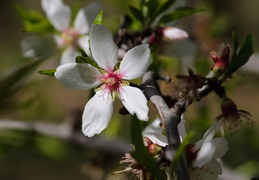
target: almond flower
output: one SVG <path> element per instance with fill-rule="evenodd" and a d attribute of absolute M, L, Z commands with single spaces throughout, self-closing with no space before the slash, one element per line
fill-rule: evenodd
<path fill-rule="evenodd" d="M 41 2 L 43 10 L 44 10 L 48 19 L 55 29 L 56 29 L 57 33 L 54 37 L 57 44 L 59 48 L 63 50 L 61 57 L 61 64 L 63 64 L 75 61 L 75 57 L 80 54 L 77 51 L 77 46 L 79 46 L 85 50 L 89 55 L 89 46 L 88 41 L 89 37 L 88 34 L 90 30 L 91 25 L 95 17 L 100 9 L 99 5 L 96 3 L 89 4 L 86 8 L 81 8 L 75 18 L 74 22 L 71 24 L 71 11 L 70 7 L 66 5 L 60 0 L 42 0 Z"/>
<path fill-rule="evenodd" d="M 219 137 L 220 138 L 212 138 L 216 133 L 209 131 L 211 132 L 206 132 L 202 140 L 198 141 L 198 142 L 187 145 L 185 151 L 185 155 L 187 162 L 191 180 L 205 180 L 209 179 L 212 180 L 216 180 L 219 174 L 222 174 L 222 169 L 220 163 L 216 160 L 221 157 L 225 154 L 228 149 L 227 145 L 227 141 L 223 138 Z M 150 140 L 154 143 L 160 145 L 158 146 L 164 147 L 168 144 L 166 137 L 162 133 L 163 129 L 159 125 L 161 120 L 157 119 L 143 131 L 142 135 Z M 178 126 L 178 130 L 181 136 L 181 140 L 185 138 L 186 132 L 183 117 Z"/>
<path fill-rule="evenodd" d="M 67 86 L 77 89 L 84 90 L 95 88 L 95 94 L 88 102 L 85 107 L 82 120 L 82 130 L 85 135 L 90 137 L 100 132 L 107 127 L 111 118 L 113 110 L 113 102 L 117 93 L 124 106 L 128 110 L 130 114 L 136 114 L 139 120 L 148 120 L 148 112 L 147 99 L 139 88 L 129 86 L 129 82 L 126 80 L 130 80 L 142 77 L 145 73 L 150 63 L 150 50 L 147 44 L 143 44 L 133 48 L 126 53 L 122 61 L 118 61 L 118 46 L 114 43 L 112 34 L 108 29 L 101 25 L 92 25 L 90 33 L 90 45 L 93 58 L 99 67 L 93 67 L 92 65 L 84 63 L 70 63 L 59 66 L 55 73 L 55 77 Z"/>

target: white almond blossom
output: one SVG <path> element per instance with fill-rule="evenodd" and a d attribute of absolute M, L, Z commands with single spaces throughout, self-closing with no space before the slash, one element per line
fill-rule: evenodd
<path fill-rule="evenodd" d="M 108 29 L 101 25 L 92 25 L 90 32 L 90 45 L 93 59 L 95 60 L 99 67 L 97 68 L 85 63 L 70 63 L 59 66 L 55 73 L 55 77 L 69 87 L 83 90 L 95 88 L 95 94 L 88 102 L 85 107 L 83 115 L 82 129 L 84 134 L 90 137 L 100 132 L 107 127 L 111 118 L 113 110 L 113 103 L 116 93 L 130 114 L 136 114 L 139 120 L 148 120 L 148 112 L 147 99 L 139 88 L 129 86 L 129 82 L 126 80 L 130 80 L 142 77 L 146 73 L 147 69 L 150 64 L 150 49 L 148 48 L 148 44 L 143 44 L 133 48 L 126 53 L 122 61 L 118 61 L 118 46 L 114 43 L 112 34 Z"/>
<path fill-rule="evenodd" d="M 55 29 L 56 29 L 57 33 L 54 37 L 59 48 L 63 50 L 61 57 L 61 64 L 69 63 L 75 61 L 75 57 L 79 54 L 77 50 L 77 46 L 79 46 L 85 50 L 89 55 L 89 44 L 88 42 L 89 38 L 88 34 L 90 30 L 91 25 L 95 17 L 100 10 L 99 4 L 95 3 L 91 3 L 85 8 L 81 8 L 78 12 L 72 24 L 71 21 L 71 8 L 64 4 L 62 0 L 42 0 L 41 2 L 43 10 L 44 10 L 48 19 Z"/>
<path fill-rule="evenodd" d="M 223 138 L 219 137 L 214 139 L 215 132 L 208 130 L 210 132 L 206 132 L 203 139 L 193 144 L 188 145 L 185 152 L 185 156 L 187 160 L 190 176 L 191 180 L 216 180 L 219 175 L 222 174 L 222 169 L 220 164 L 217 159 L 222 157 L 228 149 L 227 145 L 227 141 Z M 162 147 L 164 147 L 168 144 L 167 140 L 165 136 L 161 134 L 163 130 L 159 125 L 160 123 L 160 119 L 156 119 L 150 126 L 143 131 L 142 135 L 145 137 L 150 139 L 153 143 L 157 144 Z M 181 136 L 181 140 L 185 138 L 186 133 L 183 116 L 182 119 L 178 126 L 178 130 Z"/>

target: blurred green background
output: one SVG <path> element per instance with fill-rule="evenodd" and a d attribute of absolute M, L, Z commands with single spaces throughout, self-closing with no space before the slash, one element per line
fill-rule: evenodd
<path fill-rule="evenodd" d="M 0 180 L 41 180 L 45 179 L 54 180 L 89 179 L 93 180 L 108 179 L 128 179 L 128 174 L 114 175 L 109 174 L 114 171 L 123 169 L 124 166 L 118 164 L 123 154 L 108 152 L 91 142 L 86 145 L 77 141 L 69 140 L 41 134 L 33 131 L 15 130 L 0 128 Z M 222 43 L 231 43 L 232 31 L 236 32 L 241 42 L 248 33 L 252 34 L 256 55 L 259 49 L 259 10 L 259 1 L 255 0 L 223 1 L 225 0 L 201 1 L 190 0 L 187 4 L 193 7 L 204 8 L 204 12 L 183 19 L 176 25 L 190 33 L 190 38 L 197 46 L 197 52 L 183 57 L 184 61 L 179 59 L 174 62 L 166 62 L 165 75 L 170 74 L 173 80 L 172 84 L 162 84 L 163 92 L 169 95 L 173 93 L 172 86 L 175 81 L 174 75 L 183 73 L 186 66 L 193 67 L 195 71 L 205 75 L 213 64 L 208 55 L 211 50 L 217 51 Z M 80 115 L 89 97 L 89 92 L 70 89 L 66 88 L 53 77 L 44 76 L 37 73 L 40 69 L 53 69 L 57 67 L 59 62 L 59 56 L 55 55 L 45 61 L 31 71 L 29 75 L 9 97 L 0 100 L 0 121 L 11 120 L 32 123 L 37 122 L 52 123 L 56 125 L 70 123 L 75 124 L 74 128 L 80 128 Z M 229 168 L 241 174 L 240 179 L 243 175 L 248 179 L 259 175 L 259 121 L 259 105 L 259 94 L 258 87 L 259 67 L 258 56 L 253 56 L 251 61 L 244 68 L 240 70 L 225 84 L 229 97 L 233 99 L 239 108 L 250 112 L 254 122 L 253 126 L 244 124 L 235 135 L 231 136 L 229 132 L 225 134 L 229 144 L 229 150 L 223 159 L 224 164 Z M 30 60 L 22 58 L 20 43 L 23 38 L 33 34 L 22 31 L 22 23 L 20 18 L 14 10 L 14 5 L 18 4 L 24 8 L 40 10 L 43 14 L 39 0 L 1 0 L 0 5 L 0 55 L 1 59 L 0 74 L 2 78 L 16 66 L 23 64 Z M 192 105 L 186 112 L 186 118 L 187 124 L 196 134 L 193 140 L 199 140 L 215 118 L 220 114 L 219 99 L 212 93 L 201 101 Z M 113 118 L 107 129 L 98 136 L 101 140 L 105 139 L 106 146 L 112 147 L 115 142 L 127 148 L 130 143 L 129 132 L 129 126 L 130 116 L 114 113 Z M 127 1 L 115 0 L 100 0 L 104 13 L 103 24 L 115 33 L 118 27 L 121 14 L 129 13 L 128 5 L 137 6 L 138 0 Z M 149 103 L 151 120 L 155 118 L 157 112 Z M 121 103 L 116 100 L 115 113 L 122 107 Z M 76 1 L 70 0 L 64 0 L 65 4 L 73 5 Z M 85 6 L 92 1 L 82 1 Z M 113 141 L 110 144 L 106 142 Z"/>

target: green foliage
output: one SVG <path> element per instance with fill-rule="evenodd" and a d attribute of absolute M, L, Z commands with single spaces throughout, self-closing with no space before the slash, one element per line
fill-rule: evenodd
<path fill-rule="evenodd" d="M 81 48 L 78 48 L 78 49 L 83 57 L 88 57 L 88 56 L 85 51 Z"/>
<path fill-rule="evenodd" d="M 21 86 L 25 78 L 41 63 L 43 59 L 39 59 L 37 60 L 28 62 L 24 64 L 20 65 L 8 70 L 6 73 L 1 74 L 0 79 L 0 99 L 3 100 L 8 97 L 16 90 Z M 1 102 L 3 102 L 2 100 Z"/>
<path fill-rule="evenodd" d="M 193 132 L 189 132 L 185 138 L 184 138 L 182 142 L 178 148 L 171 164 L 169 172 L 169 176 L 172 177 L 173 177 L 175 171 L 176 171 L 178 163 L 182 155 L 184 155 L 185 146 L 190 143 L 191 139 L 192 138 L 194 134 Z"/>
<path fill-rule="evenodd" d="M 161 3 L 158 9 L 157 14 L 160 14 L 164 12 L 170 8 L 175 2 L 177 0 L 168 0 L 163 3 Z"/>
<path fill-rule="evenodd" d="M 253 48 L 253 44 L 251 34 L 247 35 L 239 51 L 238 50 L 238 39 L 236 33 L 233 33 L 233 41 L 234 47 L 233 52 L 233 56 L 229 65 L 226 71 L 223 76 L 222 80 L 224 80 L 229 77 L 236 71 L 241 67 L 246 64 L 250 57 L 253 53 L 254 52 Z"/>
<path fill-rule="evenodd" d="M 92 65 L 94 67 L 99 68 L 98 64 L 93 60 L 90 58 L 89 57 L 77 56 L 76 59 L 76 63 L 86 63 Z"/>
<path fill-rule="evenodd" d="M 174 11 L 170 13 L 165 15 L 162 17 L 161 18 L 159 22 L 159 25 L 161 25 L 180 19 L 197 13 L 205 11 L 204 10 L 204 9 L 188 7 L 181 7 L 174 10 Z"/>
<path fill-rule="evenodd" d="M 40 136 L 35 136 L 35 144 L 41 152 L 45 155 L 51 158 L 58 160 L 60 160 L 64 158 L 68 155 L 68 149 L 67 144 L 63 142 L 58 139 L 48 136 L 38 135 Z"/>
<path fill-rule="evenodd" d="M 134 7 L 130 6 L 129 7 L 130 11 L 136 20 L 140 21 L 142 23 L 144 21 L 144 17 L 142 13 L 143 12 L 138 9 Z"/>
<path fill-rule="evenodd" d="M 136 115 L 134 115 L 131 122 L 131 138 L 135 148 L 135 151 L 132 152 L 132 156 L 142 165 L 146 167 L 147 171 L 151 173 L 153 177 L 154 177 L 158 179 L 163 179 L 163 176 L 159 170 L 155 160 L 149 153 L 147 149 L 148 148 L 144 146 L 142 135 L 142 131 L 139 120 L 137 119 Z"/>
<path fill-rule="evenodd" d="M 103 14 L 103 13 L 101 10 L 97 15 L 95 19 L 93 24 L 102 24 Z"/>
<path fill-rule="evenodd" d="M 27 10 L 17 5 L 15 7 L 16 11 L 21 17 L 23 21 L 24 27 L 24 31 L 39 33 L 42 33 L 51 32 L 55 29 L 53 27 L 45 16 L 44 16 L 37 11 L 33 10 Z"/>
<path fill-rule="evenodd" d="M 54 76 L 54 75 L 56 71 L 56 69 L 50 69 L 48 70 L 40 70 L 39 73 L 44 75 L 53 76 Z"/>

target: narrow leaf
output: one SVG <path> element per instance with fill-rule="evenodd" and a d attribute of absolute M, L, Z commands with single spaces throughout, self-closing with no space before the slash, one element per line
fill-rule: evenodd
<path fill-rule="evenodd" d="M 135 18 L 137 20 L 141 22 L 142 24 L 144 20 L 144 17 L 142 13 L 143 12 L 138 9 L 134 7 L 130 6 L 129 7 L 130 11 Z"/>
<path fill-rule="evenodd" d="M 167 10 L 169 8 L 174 4 L 176 0 L 167 0 L 167 1 L 160 5 L 159 9 L 158 10 L 157 15 L 158 15 L 163 12 Z"/>
<path fill-rule="evenodd" d="M 189 132 L 186 137 L 185 137 L 177 150 L 172 162 L 170 168 L 170 176 L 174 177 L 173 176 L 174 172 L 176 171 L 177 167 L 178 164 L 180 159 L 184 152 L 185 146 L 190 143 L 191 139 L 192 138 L 194 134 L 193 132 Z"/>
<path fill-rule="evenodd" d="M 235 32 L 232 33 L 233 43 L 233 56 L 236 56 L 237 55 L 238 45 L 239 45 L 238 38 Z"/>
<path fill-rule="evenodd" d="M 101 10 L 97 15 L 95 19 L 93 24 L 102 24 L 103 14 L 103 13 Z"/>
<path fill-rule="evenodd" d="M 99 68 L 98 64 L 93 60 L 90 58 L 89 57 L 77 56 L 76 59 L 76 63 L 86 63 L 92 65 L 94 67 Z"/>
<path fill-rule="evenodd" d="M 229 77 L 236 71 L 241 67 L 246 64 L 250 57 L 253 53 L 254 52 L 253 48 L 253 44 L 251 34 L 247 35 L 239 51 L 236 55 L 237 56 L 233 56 L 231 61 L 223 77 L 223 81 L 224 80 Z M 234 44 L 238 45 L 237 44 L 237 40 L 235 37 L 234 42 Z"/>
<path fill-rule="evenodd" d="M 132 155 L 138 162 L 139 163 L 146 167 L 147 171 L 152 174 L 152 176 L 158 179 L 163 179 L 161 174 L 159 170 L 155 160 L 149 153 L 147 149 L 148 148 L 144 146 L 142 135 L 142 131 L 139 120 L 138 120 L 136 116 L 134 115 L 131 122 L 131 135 L 132 143 L 134 144 L 135 150 L 136 151 L 132 152 Z"/>
<path fill-rule="evenodd" d="M 181 7 L 174 10 L 174 11 L 170 13 L 163 16 L 162 17 L 160 20 L 159 24 L 161 25 L 177 20 L 196 13 L 202 12 L 205 10 L 203 9 L 197 8 L 185 7 Z"/>
<path fill-rule="evenodd" d="M 54 76 L 54 75 L 56 71 L 56 69 L 50 69 L 48 70 L 40 70 L 39 73 L 44 75 L 53 76 Z"/>
<path fill-rule="evenodd" d="M 11 68 L 6 71 L 6 73 L 2 73 L 0 77 L 0 98 L 3 102 L 3 99 L 7 98 L 11 95 L 23 84 L 25 80 L 30 74 L 44 59 L 38 59 L 33 61 L 27 62 L 24 64 L 19 65 Z"/>
<path fill-rule="evenodd" d="M 88 57 L 88 56 L 85 51 L 81 48 L 78 48 L 78 49 L 83 57 Z"/>

